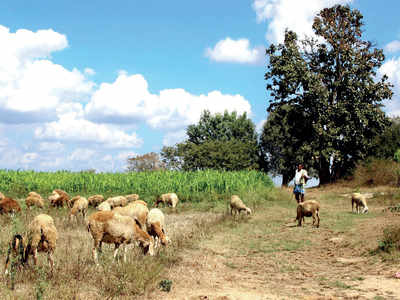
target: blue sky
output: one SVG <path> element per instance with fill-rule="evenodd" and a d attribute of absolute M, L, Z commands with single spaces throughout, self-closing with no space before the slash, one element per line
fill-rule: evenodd
<path fill-rule="evenodd" d="M 366 26 L 364 37 L 376 43 L 377 47 L 385 49 L 387 59 L 378 74 L 387 74 L 394 85 L 395 96 L 385 109 L 391 115 L 400 115 L 400 22 L 396 15 L 400 7 L 397 1 L 391 0 L 382 5 L 375 1 L 347 0 L 309 0 L 304 7 L 304 1 L 288 0 L 216 1 L 149 1 L 45 1 L 35 2 L 1 1 L 0 9 L 0 168 L 47 170 L 69 169 L 78 170 L 93 168 L 100 171 L 123 171 L 128 155 L 157 152 L 165 145 L 171 145 L 184 139 L 187 125 L 198 122 L 201 111 L 207 109 L 216 112 L 230 111 L 247 112 L 259 127 L 266 118 L 267 97 L 264 80 L 265 66 L 264 49 L 272 43 L 281 42 L 286 26 L 301 34 L 311 34 L 312 17 L 322 8 L 336 4 L 348 4 L 362 12 Z"/>

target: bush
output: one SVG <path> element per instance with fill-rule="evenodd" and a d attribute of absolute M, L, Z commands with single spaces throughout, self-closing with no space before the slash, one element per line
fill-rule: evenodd
<path fill-rule="evenodd" d="M 373 159 L 365 163 L 357 165 L 356 169 L 354 173 L 354 177 L 353 181 L 355 185 L 359 186 L 372 185 L 386 185 L 397 186 L 400 172 L 400 168 L 399 164 L 391 160 Z"/>
<path fill-rule="evenodd" d="M 379 245 L 378 246 L 379 250 L 389 253 L 394 250 L 400 250 L 400 227 L 393 226 L 389 226 L 384 229 L 383 234 L 383 239 L 379 241 Z"/>

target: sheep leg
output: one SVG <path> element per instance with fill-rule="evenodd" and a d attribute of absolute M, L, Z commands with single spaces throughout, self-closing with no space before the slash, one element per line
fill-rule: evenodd
<path fill-rule="evenodd" d="M 52 273 L 54 265 L 54 261 L 52 256 L 52 252 L 50 250 L 48 253 L 48 260 L 51 271 Z"/>
<path fill-rule="evenodd" d="M 352 214 L 354 211 L 354 200 L 352 198 Z"/>
<path fill-rule="evenodd" d="M 319 228 L 320 221 L 319 212 L 317 209 L 316 214 L 317 219 L 317 223 L 316 227 Z"/>
<path fill-rule="evenodd" d="M 37 264 L 37 253 L 38 251 L 36 247 L 33 252 L 34 265 L 36 266 Z"/>
<path fill-rule="evenodd" d="M 116 258 L 120 244 L 116 243 L 115 242 L 115 247 L 113 257 L 115 260 Z"/>
<path fill-rule="evenodd" d="M 123 250 L 124 248 L 123 252 L 124 254 L 123 255 L 123 259 L 124 263 L 126 263 L 126 259 L 127 247 L 124 243 L 123 245 Z"/>

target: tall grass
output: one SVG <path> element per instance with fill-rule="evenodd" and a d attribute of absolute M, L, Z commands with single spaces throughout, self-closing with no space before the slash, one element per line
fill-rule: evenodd
<path fill-rule="evenodd" d="M 183 199 L 190 199 L 196 195 L 207 193 L 210 194 L 225 194 L 256 190 L 261 187 L 273 187 L 272 181 L 268 175 L 262 172 L 252 171 L 225 172 L 212 170 L 188 172 L 170 171 L 144 172 L 120 173 L 101 173 L 60 171 L 54 172 L 18 171 L 10 170 L 0 170 L 0 191 L 7 193 L 13 196 L 24 196 L 31 191 L 36 191 L 44 194 L 49 193 L 55 189 L 62 189 L 72 194 L 80 193 L 85 195 L 89 194 L 100 193 L 107 196 L 111 195 L 137 193 L 142 196 L 152 196 L 163 193 L 174 192 Z"/>

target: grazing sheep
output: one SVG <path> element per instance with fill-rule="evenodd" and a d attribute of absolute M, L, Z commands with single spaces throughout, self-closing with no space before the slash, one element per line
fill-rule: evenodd
<path fill-rule="evenodd" d="M 76 200 L 75 201 L 73 207 L 71 208 L 70 215 L 70 219 L 72 222 L 73 217 L 77 218 L 78 214 L 81 213 L 83 217 L 84 220 L 88 209 L 88 201 L 86 198 L 78 196 L 80 197 Z"/>
<path fill-rule="evenodd" d="M 90 206 L 97 207 L 100 203 L 104 202 L 104 198 L 103 195 L 93 195 L 88 198 L 88 201 Z"/>
<path fill-rule="evenodd" d="M 9 247 L 7 253 L 6 262 L 5 260 L 4 274 L 7 275 L 8 273 L 8 266 L 11 259 L 12 264 L 11 267 L 13 269 L 16 267 L 20 267 L 24 262 L 25 242 L 23 238 L 20 234 L 14 234 L 13 238 L 9 244 Z"/>
<path fill-rule="evenodd" d="M 302 222 L 304 222 L 304 217 L 313 217 L 313 223 L 311 224 L 315 225 L 316 219 L 317 221 L 316 227 L 318 228 L 320 223 L 320 219 L 319 215 L 320 205 L 318 201 L 314 200 L 308 200 L 298 204 L 297 209 L 297 215 L 296 219 L 298 222 L 298 226 L 302 226 Z"/>
<path fill-rule="evenodd" d="M 44 201 L 42 197 L 38 193 L 34 192 L 30 192 L 25 200 L 26 206 L 30 208 L 32 206 L 36 206 L 42 208 L 44 207 Z"/>
<path fill-rule="evenodd" d="M 352 204 L 352 213 L 354 210 L 354 203 L 356 206 L 356 210 L 359 215 L 360 212 L 360 207 L 363 207 L 362 213 L 368 213 L 368 210 L 367 203 L 365 195 L 364 195 L 360 193 L 353 193 L 352 196 L 351 200 Z"/>
<path fill-rule="evenodd" d="M 142 230 L 146 230 L 146 222 L 149 211 L 146 205 L 141 204 L 143 203 L 139 203 L 143 201 L 136 201 L 132 203 L 131 203 L 124 207 L 117 207 L 112 210 L 112 211 L 117 213 L 121 215 L 128 216 L 132 218 L 136 218 Z"/>
<path fill-rule="evenodd" d="M 0 201 L 0 214 L 6 214 L 10 213 L 21 212 L 21 208 L 18 202 L 12 198 L 6 197 L 1 200 Z"/>
<path fill-rule="evenodd" d="M 51 206 L 56 207 L 63 207 L 65 203 L 68 203 L 69 201 L 69 196 L 65 191 L 58 189 L 57 189 L 52 192 L 52 193 L 48 198 L 50 202 Z"/>
<path fill-rule="evenodd" d="M 101 203 L 97 206 L 97 210 L 102 211 L 109 211 L 111 210 L 111 206 L 109 202 L 105 201 Z"/>
<path fill-rule="evenodd" d="M 139 199 L 139 195 L 137 194 L 128 194 L 130 195 L 125 195 L 125 197 L 128 201 L 129 202 L 137 201 Z"/>
<path fill-rule="evenodd" d="M 51 269 L 53 269 L 54 263 L 53 257 L 52 257 L 56 247 L 56 242 L 58 238 L 58 233 L 56 228 L 52 217 L 46 214 L 40 214 L 34 218 L 28 227 L 27 243 L 25 251 L 24 260 L 25 263 L 28 263 L 29 255 L 32 255 L 34 260 L 34 264 L 37 265 L 37 252 L 46 252 L 48 255 L 48 261 L 50 265 Z"/>
<path fill-rule="evenodd" d="M 246 207 L 242 200 L 237 195 L 231 195 L 230 206 L 231 211 L 230 209 L 231 216 L 234 211 L 235 213 L 235 217 L 238 212 L 240 216 L 240 213 L 241 211 L 245 211 L 247 215 L 248 214 L 251 214 L 252 212 L 250 208 Z"/>
<path fill-rule="evenodd" d="M 157 197 L 155 205 L 157 208 L 159 204 L 162 203 L 165 205 L 172 206 L 172 208 L 175 208 L 179 200 L 176 194 L 174 193 L 166 193 L 168 194 L 163 194 Z"/>
<path fill-rule="evenodd" d="M 155 242 L 156 246 L 155 246 L 157 249 L 158 240 L 160 240 L 162 245 L 166 246 L 169 239 L 166 235 L 165 230 L 165 218 L 163 213 L 160 209 L 156 208 L 152 208 L 148 214 L 147 221 L 147 232 L 152 236 L 155 238 Z"/>
<path fill-rule="evenodd" d="M 70 209 L 71 208 L 73 207 L 75 202 L 79 199 L 80 199 L 80 197 L 82 196 L 78 195 L 73 197 L 69 199 L 68 198 L 67 205 Z"/>
<path fill-rule="evenodd" d="M 137 200 L 130 203 L 131 204 L 141 204 L 147 206 L 147 203 L 145 201 L 141 200 Z"/>
<path fill-rule="evenodd" d="M 123 196 L 117 196 L 115 197 L 111 197 L 106 200 L 110 205 L 112 209 L 113 208 L 119 206 L 126 206 L 128 204 L 128 200 Z"/>
<path fill-rule="evenodd" d="M 115 245 L 114 258 L 115 259 L 120 245 L 122 244 L 124 249 L 124 263 L 126 260 L 126 245 L 135 242 L 139 242 L 139 244 L 144 250 L 145 254 L 148 252 L 152 257 L 154 254 L 154 239 L 144 231 L 140 229 L 140 226 L 137 222 L 137 220 L 127 216 L 122 216 L 112 211 L 98 211 L 88 217 L 88 232 L 90 232 L 94 241 L 94 245 L 92 251 L 94 261 L 98 266 L 97 255 L 97 250 L 101 252 L 101 248 L 102 242 L 108 243 L 112 243 Z"/>
<path fill-rule="evenodd" d="M 5 198 L 4 194 L 0 192 L 0 199 L 1 201 L 4 197 Z"/>

